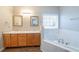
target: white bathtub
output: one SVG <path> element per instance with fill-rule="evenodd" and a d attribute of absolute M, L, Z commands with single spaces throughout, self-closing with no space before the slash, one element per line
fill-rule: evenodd
<path fill-rule="evenodd" d="M 60 43 L 57 42 L 59 41 L 55 41 L 43 40 L 41 43 L 41 50 L 44 52 L 70 52 L 68 51 L 73 52 L 78 52 L 79 50 L 79 49 L 77 49 L 73 46 L 69 45 L 65 45 Z"/>

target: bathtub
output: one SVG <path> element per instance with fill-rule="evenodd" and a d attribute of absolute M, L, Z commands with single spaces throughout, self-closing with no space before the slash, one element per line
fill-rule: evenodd
<path fill-rule="evenodd" d="M 57 41 L 58 40 L 54 41 L 44 40 L 41 42 L 41 50 L 44 52 L 78 52 L 79 50 L 79 49 L 74 47 L 74 46 L 62 44 Z"/>

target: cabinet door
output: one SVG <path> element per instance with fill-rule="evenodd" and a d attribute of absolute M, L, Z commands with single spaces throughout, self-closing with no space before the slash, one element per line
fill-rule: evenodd
<path fill-rule="evenodd" d="M 18 34 L 18 45 L 21 46 L 26 46 L 26 34 Z"/>
<path fill-rule="evenodd" d="M 27 46 L 34 46 L 32 44 L 33 36 L 30 32 L 28 35 L 27 33 L 27 37 L 26 40 Z"/>
<path fill-rule="evenodd" d="M 40 46 L 40 33 L 34 33 L 32 34 L 33 36 L 32 44 L 36 46 Z"/>
<path fill-rule="evenodd" d="M 26 46 L 29 46 L 29 34 L 26 34 Z"/>
<path fill-rule="evenodd" d="M 18 44 L 17 35 L 18 34 L 11 34 L 11 47 L 17 47 L 18 46 L 17 42 Z"/>
<path fill-rule="evenodd" d="M 10 34 L 3 34 L 3 37 L 4 47 L 10 47 Z"/>

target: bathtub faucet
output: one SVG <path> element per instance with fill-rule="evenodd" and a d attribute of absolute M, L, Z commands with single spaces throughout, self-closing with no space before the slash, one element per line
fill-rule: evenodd
<path fill-rule="evenodd" d="M 58 42 L 59 43 L 66 45 L 69 45 L 70 43 L 71 42 L 67 42 L 63 39 L 59 39 Z"/>
<path fill-rule="evenodd" d="M 59 39 L 58 42 L 64 44 L 64 40 L 63 39 Z"/>
<path fill-rule="evenodd" d="M 65 45 L 69 45 L 70 43 L 71 42 L 66 42 Z"/>

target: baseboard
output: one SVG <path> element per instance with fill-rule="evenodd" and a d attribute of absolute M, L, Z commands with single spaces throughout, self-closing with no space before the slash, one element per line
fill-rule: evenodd
<path fill-rule="evenodd" d="M 6 48 L 1 48 L 0 51 L 1 52 Z"/>

